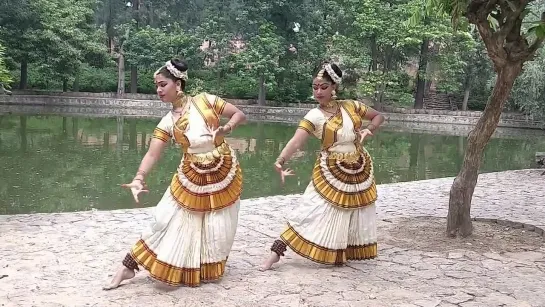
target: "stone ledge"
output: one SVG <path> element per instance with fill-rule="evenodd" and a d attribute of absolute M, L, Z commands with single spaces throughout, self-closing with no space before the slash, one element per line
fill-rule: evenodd
<path fill-rule="evenodd" d="M 14 96 L 0 96 L 0 105 L 12 106 L 12 110 L 16 110 L 18 107 L 27 106 L 42 106 L 48 108 L 69 107 L 76 107 L 112 109 L 130 109 L 129 113 L 136 113 L 136 110 L 148 110 L 153 109 L 152 114 L 159 110 L 167 112 L 169 108 L 168 104 L 163 103 L 157 100 L 148 100 L 105 98 L 85 98 L 42 96 L 32 96 L 16 95 Z M 383 113 L 387 121 L 396 122 L 404 122 L 430 124 L 447 124 L 463 126 L 474 126 L 478 120 L 478 116 L 470 115 L 476 112 L 468 112 L 469 116 L 463 115 L 459 112 L 449 113 L 443 113 L 447 111 L 439 111 L 433 112 L 426 110 L 431 112 L 425 113 Z M 238 106 L 248 115 L 250 119 L 272 122 L 297 123 L 308 112 L 308 108 L 276 107 L 241 104 L 237 101 L 226 99 L 230 102 Z M 504 114 L 497 127 L 536 129 L 545 129 L 545 123 Z"/>

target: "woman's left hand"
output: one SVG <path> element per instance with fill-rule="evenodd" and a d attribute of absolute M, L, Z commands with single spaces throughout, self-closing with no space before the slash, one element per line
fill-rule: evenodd
<path fill-rule="evenodd" d="M 360 137 L 360 142 L 364 142 L 362 141 L 368 136 L 373 136 L 373 134 L 370 130 L 366 128 L 366 129 L 361 130 L 359 131 Z"/>
<path fill-rule="evenodd" d="M 226 126 L 221 126 L 216 129 L 214 129 L 210 127 L 208 128 L 209 132 L 209 133 L 202 135 L 205 136 L 211 136 L 214 142 L 216 142 L 216 138 L 225 136 L 226 135 L 230 132 L 230 129 L 225 127 Z"/>

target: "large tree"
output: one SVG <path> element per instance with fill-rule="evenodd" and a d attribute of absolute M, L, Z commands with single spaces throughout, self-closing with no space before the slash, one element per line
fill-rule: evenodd
<path fill-rule="evenodd" d="M 11 81 L 11 77 L 7 68 L 6 69 L 4 54 L 5 49 L 0 43 L 0 84 L 5 84 L 9 86 L 9 84 Z"/>
<path fill-rule="evenodd" d="M 437 9 L 451 14 L 456 27 L 464 23 L 463 17 L 476 27 L 483 41 L 494 69 L 497 75 L 492 92 L 489 97 L 484 111 L 469 136 L 462 166 L 451 187 L 447 223 L 447 233 L 451 236 L 468 236 L 472 234 L 472 225 L 470 213 L 472 198 L 476 184 L 484 150 L 495 130 L 499 121 L 502 111 L 513 87 L 514 82 L 521 73 L 525 62 L 532 60 L 536 52 L 542 45 L 545 38 L 545 12 L 538 16 L 531 16 L 529 6 L 532 0 L 520 0 L 516 1 L 504 0 L 427 0 L 427 13 Z M 523 27 L 523 23 L 532 23 L 535 25 L 527 30 Z"/>

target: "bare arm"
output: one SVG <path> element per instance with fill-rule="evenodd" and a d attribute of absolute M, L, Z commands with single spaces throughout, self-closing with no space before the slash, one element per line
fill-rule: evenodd
<path fill-rule="evenodd" d="M 157 161 L 159 161 L 164 150 L 168 145 L 168 143 L 158 139 L 152 138 L 149 149 L 143 158 L 139 167 L 136 175 L 133 180 L 137 180 L 144 181 L 146 175 L 150 172 Z"/>
<path fill-rule="evenodd" d="M 302 129 L 297 129 L 294 135 L 286 145 L 280 154 L 278 160 L 277 158 L 277 162 L 281 165 L 290 159 L 296 151 L 300 149 L 307 141 L 309 136 L 308 132 Z"/>
<path fill-rule="evenodd" d="M 372 122 L 365 128 L 373 132 L 381 126 L 385 119 L 383 115 L 379 112 L 369 107 L 368 106 L 365 114 L 364 119 L 369 120 Z"/>
<path fill-rule="evenodd" d="M 225 126 L 229 126 L 230 132 L 236 127 L 239 125 L 244 124 L 246 121 L 246 116 L 242 111 L 232 104 L 230 103 L 226 103 L 222 113 L 222 117 L 229 118 L 228 124 L 227 122 Z"/>
<path fill-rule="evenodd" d="M 206 95 L 207 100 L 213 105 L 215 110 L 220 116 L 224 118 L 228 118 L 229 120 L 224 126 L 219 128 L 224 133 L 229 133 L 233 131 L 237 126 L 242 124 L 246 122 L 246 115 L 239 109 L 234 105 L 225 101 L 221 98 L 215 95 L 207 94 Z"/>
<path fill-rule="evenodd" d="M 131 190 L 133 196 L 136 203 L 139 203 L 138 195 L 144 192 L 148 193 L 147 187 L 144 180 L 146 175 L 150 172 L 154 165 L 160 158 L 164 150 L 169 143 L 158 139 L 152 138 L 149 149 L 146 154 L 142 160 L 136 175 L 130 184 L 122 184 L 122 186 Z"/>

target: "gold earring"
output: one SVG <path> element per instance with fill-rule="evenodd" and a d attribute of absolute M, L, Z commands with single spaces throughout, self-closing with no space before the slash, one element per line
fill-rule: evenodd
<path fill-rule="evenodd" d="M 337 100 L 336 91 L 334 90 L 331 92 L 332 96 L 331 98 L 335 100 L 336 98 Z"/>

